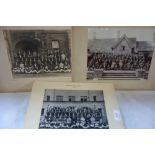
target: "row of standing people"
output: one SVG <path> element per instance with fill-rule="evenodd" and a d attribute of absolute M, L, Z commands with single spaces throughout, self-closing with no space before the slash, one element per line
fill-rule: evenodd
<path fill-rule="evenodd" d="M 62 53 L 64 52 L 58 53 L 59 52 L 53 53 L 40 53 L 39 56 L 37 52 L 37 54 L 35 54 L 32 52 L 27 52 L 27 55 L 23 54 L 22 55 L 20 51 L 19 53 L 14 56 L 13 72 L 18 73 L 42 73 L 55 72 L 53 71 L 60 72 L 70 72 L 71 67 L 70 66 L 70 60 L 66 53 Z M 25 51 L 24 53 L 26 53 Z"/>
<path fill-rule="evenodd" d="M 151 61 L 151 57 L 143 55 L 131 54 L 125 54 L 127 55 L 119 54 L 115 55 L 112 53 L 92 53 L 92 54 L 88 56 L 88 70 L 90 71 L 96 69 L 113 70 L 139 70 L 137 69 L 148 71 L 150 67 Z"/>

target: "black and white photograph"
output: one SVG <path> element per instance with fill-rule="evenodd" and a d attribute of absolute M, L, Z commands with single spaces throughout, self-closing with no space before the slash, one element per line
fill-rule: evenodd
<path fill-rule="evenodd" d="M 97 90 L 70 90 L 46 89 L 44 95 L 43 105 L 41 111 L 39 126 L 40 129 L 109 129 L 109 125 L 108 123 L 105 104 L 103 91 Z"/>
<path fill-rule="evenodd" d="M 70 37 L 70 31 L 68 30 L 8 30 L 3 32 L 5 35 L 6 40 L 8 45 L 8 52 L 10 60 L 10 64 L 13 76 L 18 77 L 33 77 L 48 76 L 55 75 L 55 73 L 70 73 L 71 71 L 71 64 L 70 60 L 71 58 Z M 59 75 L 61 74 L 56 74 Z"/>
<path fill-rule="evenodd" d="M 123 79 L 131 80 L 135 80 L 148 79 L 154 49 L 155 33 L 155 29 L 148 28 L 128 27 L 116 28 L 118 27 L 112 27 L 108 28 L 104 27 L 98 27 L 94 28 L 88 28 L 88 34 L 87 57 L 87 79 L 108 80 L 125 80 Z"/>

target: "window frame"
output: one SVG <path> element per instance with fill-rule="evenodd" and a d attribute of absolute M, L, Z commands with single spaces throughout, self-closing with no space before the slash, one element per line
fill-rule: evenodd
<path fill-rule="evenodd" d="M 60 44 L 59 40 L 53 40 L 52 39 L 51 44 L 52 49 L 60 49 Z M 58 46 L 59 47 L 53 47 L 53 42 L 57 42 Z"/>
<path fill-rule="evenodd" d="M 47 95 L 46 98 L 47 101 L 50 101 L 50 95 Z"/>
<path fill-rule="evenodd" d="M 88 96 L 81 96 L 80 99 L 81 97 L 81 102 L 87 102 L 88 100 Z"/>
<path fill-rule="evenodd" d="M 59 95 L 56 96 L 56 101 L 58 102 L 62 102 L 63 101 L 63 97 L 65 96 Z"/>
<path fill-rule="evenodd" d="M 68 96 L 68 101 L 71 102 L 75 102 L 75 96 Z M 73 98 L 74 98 L 74 99 L 73 100 Z M 71 99 L 71 100 L 70 101 L 70 99 Z"/>

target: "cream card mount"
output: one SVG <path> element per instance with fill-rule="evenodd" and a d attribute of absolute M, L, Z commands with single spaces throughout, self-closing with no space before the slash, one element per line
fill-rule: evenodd
<path fill-rule="evenodd" d="M 29 104 L 25 122 L 25 128 L 44 129 L 101 129 L 124 128 L 121 116 L 118 117 L 120 118 L 116 120 L 115 111 L 119 112 L 119 109 L 115 94 L 115 90 L 114 89 L 113 84 L 109 83 L 104 84 L 88 83 L 56 82 L 51 82 L 35 81 L 33 85 L 32 91 Z"/>

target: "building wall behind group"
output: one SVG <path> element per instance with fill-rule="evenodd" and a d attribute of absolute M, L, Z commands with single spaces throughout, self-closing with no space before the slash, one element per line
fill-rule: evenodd
<path fill-rule="evenodd" d="M 81 101 L 81 97 L 83 96 L 87 96 L 88 101 L 94 101 L 93 95 L 94 96 L 96 96 L 96 101 L 104 101 L 103 92 L 104 91 L 97 91 L 87 90 L 89 91 L 85 90 L 76 90 L 72 91 L 68 90 L 46 90 L 45 93 L 44 97 L 44 101 L 47 101 L 47 96 L 50 96 L 50 101 L 56 101 L 56 96 L 63 96 L 63 101 L 69 101 L 69 96 L 75 96 L 75 101 Z"/>
<path fill-rule="evenodd" d="M 116 49 L 115 48 L 116 52 L 122 52 L 123 53 L 123 52 L 127 54 L 131 54 L 131 47 L 130 48 L 126 40 L 122 40 L 121 43 L 116 47 Z M 123 50 L 123 45 L 126 48 Z M 115 51 L 114 52 L 115 52 Z"/>

